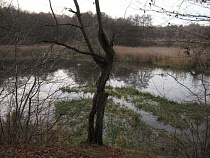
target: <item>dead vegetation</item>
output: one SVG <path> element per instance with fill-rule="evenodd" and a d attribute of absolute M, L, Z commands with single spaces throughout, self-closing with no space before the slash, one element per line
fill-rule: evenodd
<path fill-rule="evenodd" d="M 40 157 L 50 158 L 54 157 L 55 158 L 65 157 L 71 158 L 69 157 L 76 158 L 84 158 L 99 157 L 120 158 L 127 157 L 144 158 L 151 157 L 151 155 L 143 153 L 137 153 L 133 151 L 126 151 L 119 149 L 106 146 L 93 145 L 85 143 L 81 143 L 76 146 L 68 147 L 60 147 L 48 145 L 40 144 L 33 145 L 27 144 L 20 144 L 4 146 L 0 146 L 0 157 L 4 157 L 11 158 L 15 157 L 18 158 L 26 158 L 24 157 L 31 158 L 42 158 Z"/>
<path fill-rule="evenodd" d="M 199 67 L 200 64 L 206 65 L 208 68 L 210 61 L 210 50 L 208 46 L 204 49 L 200 47 L 191 48 L 179 47 L 133 47 L 119 46 L 115 46 L 114 48 L 116 52 L 116 56 L 115 57 L 116 61 L 129 61 L 145 63 L 151 63 L 163 66 L 167 66 L 169 67 L 173 66 L 180 67 L 189 67 L 194 68 Z M 54 45 L 40 44 L 42 45 L 24 46 L 17 46 L 17 53 L 19 58 L 30 58 L 42 56 L 46 55 L 51 56 L 51 55 L 56 56 L 73 59 L 71 58 L 77 57 L 82 58 L 83 56 L 76 53 L 72 51 L 69 51 L 62 46 Z M 0 49 L 1 55 L 1 59 L 6 59 L 14 57 L 15 47 L 9 46 L 1 46 Z M 80 48 L 83 49 L 85 48 Z"/>
<path fill-rule="evenodd" d="M 194 48 L 190 50 L 188 48 L 188 53 L 186 53 L 186 49 L 178 47 L 133 47 L 115 46 L 116 54 L 116 59 L 122 61 L 134 61 L 144 63 L 154 63 L 159 65 L 168 66 L 189 67 L 197 67 L 200 61 L 201 62 L 207 65 L 210 59 L 209 47 L 204 50 L 205 49 L 199 49 L 199 47 Z"/>

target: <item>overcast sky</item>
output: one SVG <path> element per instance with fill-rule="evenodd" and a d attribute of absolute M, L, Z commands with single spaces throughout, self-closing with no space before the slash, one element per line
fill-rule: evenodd
<path fill-rule="evenodd" d="M 167 15 L 164 13 L 160 13 L 149 11 L 150 10 L 162 11 L 163 7 L 165 10 L 177 12 L 184 14 L 203 15 L 210 16 L 210 7 L 208 3 L 203 4 L 199 3 L 195 3 L 194 0 L 153 0 L 153 3 L 150 7 L 151 0 L 100 0 L 101 11 L 105 13 L 114 18 L 124 17 L 128 17 L 131 15 L 139 14 L 140 16 L 144 14 L 150 14 L 152 17 L 152 25 L 158 25 L 177 24 L 181 24 L 186 25 L 191 23 L 191 21 L 180 20 L 174 15 Z M 12 2 L 16 6 L 18 1 L 19 7 L 23 9 L 23 10 L 27 10 L 33 12 L 50 12 L 49 0 L 5 0 L 3 1 Z M 54 11 L 58 14 L 71 14 L 64 9 L 66 8 L 74 8 L 73 0 L 51 0 Z M 95 12 L 94 0 L 78 0 L 80 7 L 82 12 L 90 11 Z M 209 25 L 210 22 L 200 22 L 201 26 L 202 24 Z"/>

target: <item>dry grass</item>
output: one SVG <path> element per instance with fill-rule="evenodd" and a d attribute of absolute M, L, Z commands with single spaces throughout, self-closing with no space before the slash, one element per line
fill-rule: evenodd
<path fill-rule="evenodd" d="M 193 62 L 197 62 L 195 53 L 196 51 L 195 50 L 191 50 L 189 56 L 185 53 L 183 53 L 187 50 L 177 47 L 131 47 L 115 46 L 116 55 L 116 59 L 118 59 L 122 61 L 130 60 L 145 63 L 157 63 L 163 65 L 171 65 L 183 67 L 189 67 L 194 66 L 191 64 L 196 64 Z M 199 56 L 204 63 L 207 63 L 209 59 L 210 61 L 210 56 L 209 51 L 204 51 L 206 52 Z"/>
<path fill-rule="evenodd" d="M 201 48 L 195 48 L 190 50 L 190 56 L 183 52 L 187 51 L 186 50 L 182 48 L 176 47 L 133 47 L 115 46 L 114 48 L 116 52 L 116 59 L 122 61 L 134 61 L 144 63 L 155 63 L 161 65 L 169 66 L 190 67 L 195 67 L 199 65 L 201 63 L 205 65 L 209 65 L 207 64 L 210 63 L 210 51 L 209 47 L 204 50 L 206 51 L 200 52 Z M 21 58 L 39 56 L 48 53 L 48 54 L 55 53 L 65 57 L 69 56 L 73 54 L 74 56 L 74 53 L 67 49 L 61 46 L 55 45 L 54 46 L 45 44 L 45 45 L 39 44 L 41 45 L 25 46 L 18 46 L 17 49 L 17 56 Z M 0 59 L 2 60 L 6 58 L 14 58 L 15 54 L 15 46 L 7 45 L 9 46 L 1 46 L 0 49 Z"/>
<path fill-rule="evenodd" d="M 40 44 L 40 45 L 22 46 L 16 45 L 18 46 L 12 45 L 6 45 L 0 46 L 0 59 L 14 58 L 16 53 L 17 55 L 17 57 L 22 58 L 36 56 L 42 56 L 47 53 L 50 54 L 55 52 L 60 53 L 66 52 L 66 49 L 64 47 L 56 45 L 54 45 Z"/>
<path fill-rule="evenodd" d="M 26 54 L 35 53 L 43 53 L 58 52 L 60 51 L 65 48 L 63 46 L 53 45 L 34 45 L 32 46 L 19 46 L 18 48 L 18 52 L 21 54 L 28 55 Z"/>

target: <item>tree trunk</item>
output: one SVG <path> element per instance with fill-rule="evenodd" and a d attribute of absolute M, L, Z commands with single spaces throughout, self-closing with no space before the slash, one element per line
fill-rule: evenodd
<path fill-rule="evenodd" d="M 108 79 L 109 79 L 109 75 L 112 68 L 112 62 L 107 62 L 100 65 L 99 64 L 101 70 L 100 75 L 96 83 L 96 87 L 97 89 L 93 98 L 92 107 L 91 111 L 89 115 L 89 119 L 88 136 L 88 140 L 86 140 L 90 143 L 95 143 L 101 145 L 103 145 L 102 135 L 103 133 L 103 119 L 106 101 L 108 97 L 108 93 L 105 93 L 105 85 Z M 95 121 L 95 117 L 96 115 L 96 119 Z"/>

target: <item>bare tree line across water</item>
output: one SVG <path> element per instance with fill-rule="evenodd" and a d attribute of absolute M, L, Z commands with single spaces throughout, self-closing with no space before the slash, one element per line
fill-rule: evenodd
<path fill-rule="evenodd" d="M 148 15 L 146 16 L 132 16 L 126 19 L 121 18 L 115 19 L 111 18 L 106 14 L 102 12 L 102 20 L 104 24 L 104 28 L 109 37 L 112 38 L 112 35 L 115 35 L 115 45 L 136 47 L 141 46 L 181 46 L 182 48 L 189 47 L 189 45 L 203 43 L 208 45 L 210 44 L 205 41 L 209 39 L 210 34 L 210 30 L 208 26 L 201 26 L 197 24 L 193 24 L 186 26 L 181 25 L 179 26 L 173 25 L 169 25 L 164 27 L 158 26 L 152 26 L 151 19 L 152 21 L 152 17 Z M 20 45 L 27 45 L 40 44 L 44 40 L 53 40 L 56 36 L 56 30 L 55 21 L 53 17 L 50 13 L 31 13 L 26 11 L 18 10 L 11 6 L 2 5 L 0 8 L 0 18 L 1 22 L 0 29 L 0 39 L 1 45 L 4 44 L 15 44 L 18 36 Z M 77 19 L 75 15 L 71 17 L 66 15 L 56 15 L 57 20 L 59 23 L 59 35 L 63 42 L 74 42 L 83 41 L 82 37 L 79 33 L 79 29 Z M 85 12 L 81 16 L 85 26 L 89 30 L 96 29 L 97 16 L 91 12 Z M 88 35 L 92 41 L 96 40 L 96 31 L 88 31 Z M 82 46 L 82 42 L 80 45 Z"/>

